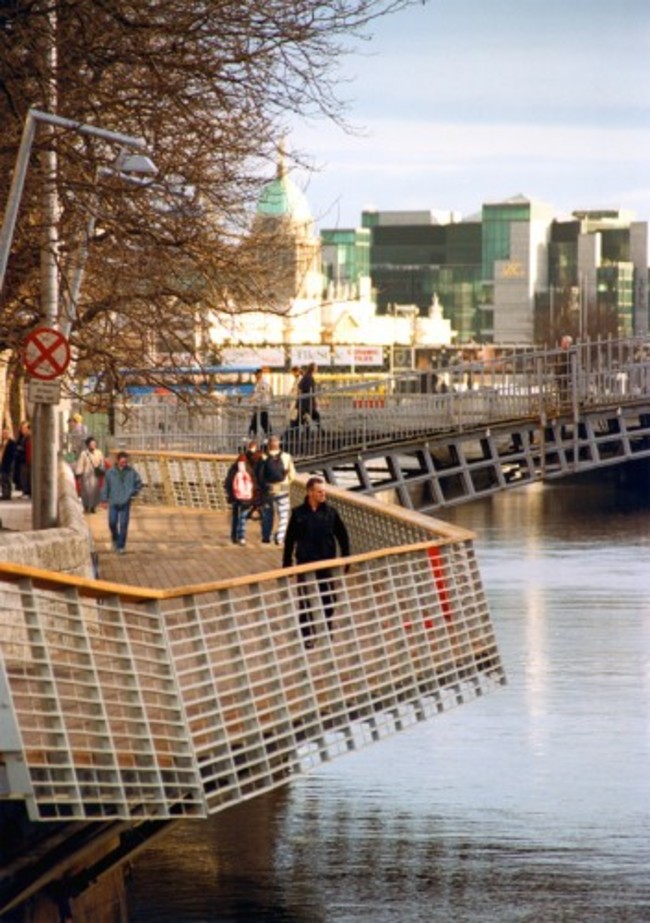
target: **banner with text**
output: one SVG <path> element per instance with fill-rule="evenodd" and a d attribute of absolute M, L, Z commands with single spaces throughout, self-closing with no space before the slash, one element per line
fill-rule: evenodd
<path fill-rule="evenodd" d="M 230 368 L 236 367 L 243 368 L 260 368 L 264 367 L 275 368 L 285 368 L 285 351 L 283 347 L 243 347 L 224 347 L 221 351 L 221 364 Z"/>
<path fill-rule="evenodd" d="M 296 366 L 304 367 L 314 362 L 318 366 L 329 366 L 331 362 L 330 346 L 293 346 L 290 351 L 291 365 Z"/>
<path fill-rule="evenodd" d="M 384 361 L 384 351 L 382 346 L 334 346 L 333 351 L 332 364 L 336 366 L 348 366 L 352 367 L 363 366 L 382 366 Z"/>

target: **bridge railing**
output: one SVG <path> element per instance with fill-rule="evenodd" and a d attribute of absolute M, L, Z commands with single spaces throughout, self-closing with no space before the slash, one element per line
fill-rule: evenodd
<path fill-rule="evenodd" d="M 353 450 L 420 437 L 424 433 L 459 430 L 516 419 L 547 417 L 558 413 L 577 412 L 579 405 L 610 406 L 613 401 L 632 401 L 650 388 L 650 348 L 646 339 L 582 342 L 569 351 L 555 349 L 515 351 L 487 361 L 460 363 L 444 368 L 381 377 L 315 393 L 319 418 L 295 419 L 296 398 L 285 396 L 276 398 L 268 407 L 272 430 L 282 436 L 284 445 L 299 458 L 318 458 L 343 449 Z M 131 447 L 185 451 L 235 452 L 254 431 L 263 436 L 255 404 L 232 398 L 222 400 L 203 399 L 199 405 L 165 401 L 132 407 L 115 441 Z"/>
<path fill-rule="evenodd" d="M 34 820 L 201 817 L 278 786 L 332 758 L 358 749 L 503 684 L 504 675 L 469 532 L 332 488 L 331 500 L 342 512 L 352 537 L 353 557 L 330 562 L 333 573 L 326 587 L 316 567 L 304 566 L 169 590 L 138 588 L 61 575 L 15 564 L 0 564 L 0 798 L 24 799 Z M 146 495 L 159 502 L 193 502 L 186 488 L 200 477 L 210 481 L 197 490 L 219 508 L 219 481 L 226 459 L 159 459 L 139 454 L 133 460 L 147 478 Z M 305 645 L 305 624 L 310 623 L 315 646 Z"/>

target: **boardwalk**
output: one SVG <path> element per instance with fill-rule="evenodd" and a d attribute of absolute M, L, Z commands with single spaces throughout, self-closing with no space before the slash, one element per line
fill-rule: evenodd
<path fill-rule="evenodd" d="M 99 560 L 99 577 L 121 584 L 159 588 L 177 587 L 226 579 L 273 570 L 281 565 L 281 549 L 274 545 L 261 544 L 260 522 L 250 522 L 247 531 L 248 545 L 243 547 L 233 545 L 230 540 L 230 525 L 227 513 L 159 506 L 133 504 L 126 555 L 112 553 L 106 511 L 87 516 Z"/>
<path fill-rule="evenodd" d="M 230 541 L 230 525 L 227 513 L 166 506 L 152 506 L 136 503 L 132 507 L 127 552 L 124 556 L 112 552 L 106 510 L 85 517 L 98 555 L 100 578 L 120 584 L 156 588 L 168 588 L 229 579 L 255 573 L 271 571 L 281 566 L 281 549 L 274 545 L 262 545 L 260 523 L 255 521 L 249 523 L 247 532 L 248 546 L 234 546 Z M 0 522 L 4 530 L 25 532 L 32 529 L 31 501 L 20 498 L 0 506 Z"/>

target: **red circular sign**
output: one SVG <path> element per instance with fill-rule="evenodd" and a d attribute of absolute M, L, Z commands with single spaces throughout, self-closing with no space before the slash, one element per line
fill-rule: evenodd
<path fill-rule="evenodd" d="M 41 327 L 31 332 L 25 339 L 23 360 L 27 372 L 34 377 L 43 380 L 51 380 L 59 377 L 66 371 L 71 358 L 68 340 L 61 332 L 53 328 Z"/>

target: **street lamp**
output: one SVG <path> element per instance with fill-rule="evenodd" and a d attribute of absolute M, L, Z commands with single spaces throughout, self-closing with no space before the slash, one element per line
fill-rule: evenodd
<path fill-rule="evenodd" d="M 0 293 L 3 287 L 6 269 L 32 146 L 38 123 L 69 130 L 81 135 L 89 135 L 129 148 L 144 149 L 147 143 L 142 139 L 64 118 L 32 108 L 27 113 L 0 235 Z M 57 462 L 57 416 L 54 404 L 36 402 L 34 418 L 32 480 L 32 524 L 34 529 L 52 528 L 58 524 Z M 45 212 L 47 216 L 47 246 L 43 251 L 41 292 L 42 304 L 42 319 L 45 325 L 56 325 L 59 321 L 59 290 L 57 256 L 57 221 L 58 203 L 56 187 L 56 157 L 52 151 L 49 163 L 45 201 Z M 146 156 L 123 154 L 124 160 L 134 157 L 140 161 L 140 165 L 149 174 L 155 172 L 155 166 Z"/>
<path fill-rule="evenodd" d="M 76 257 L 61 321 L 62 332 L 68 337 L 74 322 L 77 318 L 79 297 L 87 260 L 90 242 L 94 237 L 96 225 L 96 214 L 93 208 L 82 235 Z M 113 164 L 109 167 L 100 167 L 96 172 L 95 183 L 99 177 L 117 176 L 125 182 L 137 186 L 148 186 L 151 179 L 157 172 L 156 166 L 148 156 L 130 153 L 123 148 Z"/>

